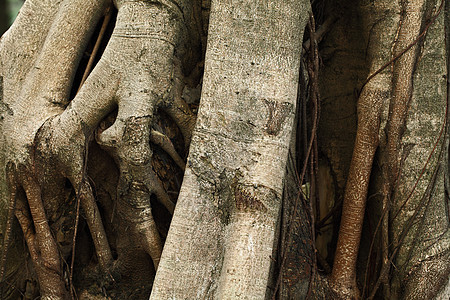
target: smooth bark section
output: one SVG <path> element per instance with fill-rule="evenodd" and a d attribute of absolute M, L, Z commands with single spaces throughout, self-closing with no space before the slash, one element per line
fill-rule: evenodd
<path fill-rule="evenodd" d="M 111 3 L 107 0 L 97 1 L 76 0 L 60 2 L 30 1 L 23 8 L 17 22 L 6 35 L 1 45 L 2 64 L 2 119 L 1 130 L 3 137 L 2 143 L 6 161 L 17 166 L 14 176 L 20 180 L 14 183 L 25 190 L 26 196 L 22 204 L 25 210 L 28 203 L 31 216 L 21 216 L 21 225 L 29 222 L 34 226 L 35 234 L 24 232 L 30 252 L 36 255 L 31 255 L 39 281 L 42 298 L 60 299 L 67 296 L 65 288 L 59 249 L 50 229 L 51 220 L 48 219 L 55 201 L 62 188 L 61 180 L 50 175 L 58 163 L 54 160 L 43 168 L 40 162 L 54 158 L 48 152 L 40 158 L 36 153 L 48 146 L 48 141 L 40 141 L 38 137 L 49 133 L 44 131 L 43 126 L 48 119 L 60 113 L 68 103 L 73 78 L 86 45 L 98 21 L 105 9 Z M 100 214 L 97 210 L 96 218 L 98 221 Z M 26 25 L 33 29 L 27 31 Z M 23 62 L 18 58 L 25 56 Z M 23 231 L 30 229 L 22 227 Z"/>
<path fill-rule="evenodd" d="M 11 95 L 18 95 L 28 72 L 36 61 L 49 30 L 54 20 L 62 1 L 42 0 L 27 0 L 22 7 L 15 21 L 12 25 L 0 40 L 0 53 L 4 68 L 4 75 L 5 85 L 10 86 L 11 91 Z"/>
<path fill-rule="evenodd" d="M 60 11 L 56 14 L 54 24 L 49 31 L 33 65 L 20 86 L 20 92 L 15 89 L 17 82 L 13 79 L 21 72 L 20 67 L 8 68 L 9 72 L 3 75 L 5 79 L 4 86 L 4 102 L 12 112 L 6 115 L 3 129 L 7 133 L 6 147 L 8 147 L 9 159 L 25 164 L 29 158 L 28 149 L 31 145 L 37 131 L 49 117 L 61 113 L 62 107 L 68 103 L 69 91 L 76 67 L 87 42 L 108 1 L 80 1 L 67 1 L 62 5 Z M 80 16 L 76 23 L 70 20 L 75 14 Z M 37 50 L 29 47 L 27 50 L 32 53 Z M 11 38 L 21 39 L 20 32 L 17 36 Z M 77 47 L 68 47 L 64 45 L 77 45 Z M 28 114 L 32 106 L 33 114 Z M 40 41 L 30 41 L 36 44 Z M 15 124 L 21 124 L 20 128 Z"/>
<path fill-rule="evenodd" d="M 284 173 L 294 117 L 302 36 L 309 5 L 306 1 L 242 1 L 217 1 L 212 3 L 203 89 L 197 124 L 193 136 L 185 175 L 177 205 L 154 284 L 151 299 L 194 299 L 217 298 L 226 299 L 265 298 L 276 225 L 280 209 Z"/>

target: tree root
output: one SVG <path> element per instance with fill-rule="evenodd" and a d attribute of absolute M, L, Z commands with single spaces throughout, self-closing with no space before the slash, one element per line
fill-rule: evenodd
<path fill-rule="evenodd" d="M 13 129 L 15 122 L 26 123 L 30 132 L 22 139 L 13 138 L 7 143 L 11 150 L 25 156 L 11 159 L 16 168 L 10 172 L 10 209 L 19 221 L 39 278 L 42 298 L 61 299 L 68 298 L 61 254 L 49 224 L 59 219 L 58 211 L 67 192 L 63 184 L 69 180 L 79 199 L 94 244 L 99 266 L 105 272 L 115 267 L 111 248 L 91 186 L 86 178 L 86 145 L 102 120 L 117 107 L 118 115 L 113 125 L 105 130 L 96 132 L 96 141 L 113 156 L 119 166 L 120 172 L 117 194 L 122 216 L 132 229 L 132 237 L 151 257 L 156 270 L 162 251 L 162 241 L 153 218 L 150 198 L 153 194 L 172 214 L 175 207 L 151 166 L 152 154 L 151 143 L 158 145 L 184 170 L 185 163 L 166 135 L 153 129 L 154 113 L 160 108 L 168 114 L 179 127 L 184 139 L 185 147 L 189 145 L 196 117 L 182 98 L 184 83 L 181 64 L 175 54 L 176 46 L 182 38 L 183 17 L 175 6 L 143 1 L 117 1 L 118 13 L 116 27 L 102 57 L 77 94 L 66 108 L 69 82 L 73 76 L 74 69 L 67 65 L 63 78 L 49 84 L 52 89 L 34 93 L 47 79 L 44 75 L 32 73 L 29 77 L 31 92 L 29 102 L 11 106 L 16 114 L 6 121 Z M 68 1 L 61 8 L 68 12 L 82 4 Z M 39 113 L 35 118 L 30 118 L 31 111 L 26 106 L 32 103 Z M 58 41 L 71 33 L 56 32 L 51 38 Z M 50 65 L 43 55 L 41 64 Z M 88 12 L 98 17 L 97 5 L 93 12 Z M 86 30 L 82 38 L 86 40 L 90 31 Z M 77 61 L 78 54 L 73 54 L 72 60 Z M 103 0 L 99 7 L 106 7 Z M 1 260 L 6 260 L 6 251 Z M 4 262 L 0 277 L 4 273 Z M 51 52 L 48 57 L 56 58 Z M 56 94 L 53 89 L 61 88 Z"/>
<path fill-rule="evenodd" d="M 22 187 L 25 193 L 19 196 L 17 200 L 17 209 L 15 213 L 23 232 L 29 251 L 34 263 L 35 269 L 39 280 L 42 296 L 51 299 L 65 299 L 69 297 L 64 283 L 62 266 L 58 248 L 49 226 L 41 196 L 41 189 L 36 179 L 31 176 L 29 170 L 23 169 L 19 171 L 16 170 L 17 183 Z"/>

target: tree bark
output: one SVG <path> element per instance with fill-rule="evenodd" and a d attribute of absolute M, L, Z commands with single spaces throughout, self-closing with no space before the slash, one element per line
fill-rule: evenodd
<path fill-rule="evenodd" d="M 236 2 L 212 1 L 201 105 L 191 146 L 185 175 L 179 198 L 153 288 L 151 299 L 217 298 L 265 298 L 272 252 L 280 210 L 284 173 L 294 117 L 302 37 L 309 7 L 305 1 L 240 1 Z"/>
<path fill-rule="evenodd" d="M 357 105 L 358 124 L 355 143 L 353 150 L 353 155 L 346 184 L 339 235 L 331 279 L 331 285 L 339 298 L 359 298 L 360 294 L 356 283 L 356 268 L 367 195 L 375 152 L 379 144 L 380 125 L 382 116 L 382 110 L 388 105 L 390 90 L 390 76 L 387 69 L 382 73 L 366 82 L 360 93 Z M 376 4 L 361 8 L 361 13 L 367 17 L 364 26 L 365 37 L 370 46 L 367 53 L 370 75 L 375 73 L 383 66 L 384 62 L 390 60 L 390 48 L 395 32 L 396 19 L 395 14 L 397 8 L 395 4 L 390 2 L 380 2 Z"/>
<path fill-rule="evenodd" d="M 392 284 L 393 296 L 407 299 L 434 298 L 447 281 L 450 273 L 450 240 L 448 208 L 448 131 L 448 124 L 446 123 L 448 102 L 447 85 L 446 81 L 448 53 L 446 54 L 444 24 L 444 11 L 441 11 L 439 16 L 431 25 L 421 47 L 417 65 L 410 71 L 411 81 L 409 89 L 401 87 L 402 91 L 407 90 L 411 91 L 410 100 L 405 127 L 402 129 L 403 137 L 398 149 L 400 172 L 397 176 L 396 185 L 392 195 L 391 227 L 392 241 L 391 252 L 397 251 L 394 261 L 395 268 Z M 405 30 L 412 32 L 408 27 L 412 24 L 417 27 L 416 36 L 439 11 L 442 1 L 429 1 L 421 9 L 411 10 L 423 16 L 422 26 L 412 19 L 404 21 Z M 399 74 L 394 73 L 397 79 L 409 73 L 401 70 Z M 399 48 L 405 47 L 408 42 L 399 43 Z M 398 63 L 403 64 L 400 58 Z"/>
<path fill-rule="evenodd" d="M 314 236 L 308 206 L 295 204 L 299 190 L 329 194 L 325 203 L 315 203 L 317 210 L 339 203 L 345 186 L 344 207 L 328 297 L 346 298 L 373 297 L 419 299 L 448 296 L 450 265 L 448 194 L 448 48 L 443 37 L 448 38 L 448 13 L 437 16 L 440 1 L 337 1 L 325 4 L 324 15 L 342 15 L 321 44 L 321 101 L 304 101 L 304 107 L 322 105 L 318 135 L 320 151 L 314 150 L 315 161 L 323 153 L 330 162 L 330 173 L 298 181 L 287 151 L 295 152 L 297 91 L 307 95 L 307 85 L 298 85 L 303 33 L 310 8 L 309 1 L 215 0 L 210 10 L 209 1 L 169 0 L 116 0 L 112 23 L 104 27 L 108 41 L 98 40 L 99 58 L 90 53 L 93 35 L 101 28 L 99 22 L 112 3 L 108 0 L 28 0 L 10 30 L 0 40 L 0 220 L 6 226 L 1 261 L 1 298 L 16 299 L 20 291 L 27 298 L 67 298 L 66 277 L 82 298 L 105 293 L 111 298 L 148 299 L 157 268 L 151 299 L 244 298 L 285 298 L 324 297 L 320 268 L 316 270 Z M 333 242 L 324 238 L 320 247 L 330 263 L 333 258 Z M 179 187 L 183 170 L 187 169 L 167 239 L 166 235 Z M 88 60 L 96 67 L 85 72 L 82 87 L 75 86 Z M 210 16 L 208 46 L 204 64 L 198 61 L 206 47 L 206 33 Z M 321 24 L 322 1 L 314 1 L 313 7 Z M 201 88 L 202 96 L 194 133 L 198 97 L 193 94 Z M 317 120 L 318 114 L 303 117 L 302 125 Z M 332 224 L 326 219 L 316 221 L 331 227 L 339 218 L 334 212 Z M 63 263 L 73 254 L 74 269 Z M 275 264 L 280 250 L 284 267 Z M 192 139 L 187 163 L 182 160 Z M 203 87 L 199 82 L 204 65 Z"/>

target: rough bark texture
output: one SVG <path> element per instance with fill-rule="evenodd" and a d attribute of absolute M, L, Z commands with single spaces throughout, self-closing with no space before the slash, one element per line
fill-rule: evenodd
<path fill-rule="evenodd" d="M 440 1 L 313 1 L 317 23 L 326 24 L 330 15 L 333 23 L 321 47 L 321 108 L 318 155 L 323 155 L 316 177 L 312 172 L 298 183 L 296 152 L 295 116 L 298 90 L 305 96 L 303 112 L 318 103 L 307 99 L 305 81 L 298 86 L 303 31 L 309 10 L 309 1 L 216 0 L 210 8 L 210 0 L 116 0 L 113 9 L 109 0 L 27 0 L 13 27 L 0 41 L 0 221 L 6 225 L 0 271 L 1 298 L 17 299 L 22 291 L 24 299 L 65 299 L 73 285 L 80 299 L 148 299 L 158 269 L 151 299 L 229 299 L 331 297 L 380 297 L 396 299 L 447 299 L 449 294 L 448 131 L 444 123 L 448 77 L 448 32 L 443 29 L 450 21 L 442 12 L 422 39 L 411 45 L 436 14 Z M 326 293 L 320 272 L 332 261 L 340 211 L 334 208 L 331 226 L 312 233 L 314 217 L 318 217 L 314 226 L 330 222 L 323 218 L 344 197 L 344 205 L 339 239 L 331 280 L 333 293 Z M 165 248 L 161 254 L 184 169 L 186 173 Z M 106 40 L 95 42 L 105 13 L 112 17 L 112 22 L 104 27 Z M 88 60 L 96 65 L 79 90 L 78 84 Z M 313 199 L 319 194 L 320 203 L 297 202 L 300 190 Z M 207 55 L 204 63 L 198 63 L 205 47 L 211 8 Z M 306 129 L 317 117 L 297 115 Z M 196 130 L 192 132 L 201 88 L 202 98 Z M 94 42 L 101 49 L 97 58 L 93 59 Z M 318 258 L 316 263 L 313 241 L 317 236 Z M 378 75 L 370 76 L 397 55 Z M 192 139 L 188 163 L 183 162 Z M 207 70 L 201 87 L 201 76 L 203 65 Z M 301 128 L 304 143 L 310 134 Z"/>
<path fill-rule="evenodd" d="M 307 3 L 299 1 L 212 1 L 207 52 L 201 104 L 182 188 L 153 288 L 151 299 L 219 298 L 224 299 L 240 298 L 245 299 L 265 297 L 277 222 L 279 218 L 284 173 L 294 117 L 302 34 L 308 9 Z"/>
<path fill-rule="evenodd" d="M 403 137 L 398 149 L 399 157 L 404 157 L 393 194 L 391 220 L 392 250 L 399 250 L 394 262 L 395 267 L 392 288 L 394 297 L 409 299 L 433 298 L 447 281 L 450 273 L 450 239 L 448 205 L 448 135 L 440 135 L 446 118 L 447 96 L 447 85 L 444 79 L 447 75 L 447 56 L 444 37 L 444 12 L 442 12 L 430 29 L 424 41 L 416 67 L 412 66 L 410 71 L 402 71 L 395 77 L 410 76 L 410 87 L 400 87 L 401 91 L 410 91 L 407 122 L 402 129 Z M 441 1 L 430 1 L 421 8 L 416 8 L 417 14 L 423 16 L 422 25 L 437 11 Z M 408 32 L 413 31 L 408 26 L 420 27 L 421 19 L 415 20 L 413 14 L 410 20 L 405 20 L 403 25 Z M 424 176 L 418 178 L 422 171 Z"/>

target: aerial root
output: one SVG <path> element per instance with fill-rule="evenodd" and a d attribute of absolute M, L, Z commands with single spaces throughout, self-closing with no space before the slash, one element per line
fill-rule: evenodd
<path fill-rule="evenodd" d="M 161 147 L 175 162 L 183 171 L 183 173 L 185 169 L 185 165 L 184 160 L 183 160 L 175 149 L 170 139 L 164 134 L 155 130 L 151 130 L 150 140 L 151 142 Z"/>
<path fill-rule="evenodd" d="M 177 125 L 181 132 L 183 136 L 186 149 L 190 143 L 193 130 L 195 126 L 196 118 L 195 116 L 185 101 L 180 97 L 175 96 L 171 105 L 167 106 L 163 108 L 165 112 L 169 114 L 169 115 L 174 121 Z"/>
<path fill-rule="evenodd" d="M 20 226 L 24 235 L 25 241 L 28 247 L 30 255 L 33 261 L 37 261 L 39 256 L 37 246 L 35 242 L 35 235 L 33 229 L 31 216 L 25 204 L 26 204 L 25 199 L 21 199 L 18 197 L 16 205 L 15 215 L 18 220 Z"/>
<path fill-rule="evenodd" d="M 11 202 L 15 202 L 12 210 L 17 218 L 22 229 L 27 246 L 37 274 L 39 279 L 42 297 L 52 297 L 55 299 L 65 299 L 67 295 L 62 270 L 61 259 L 56 242 L 52 234 L 46 217 L 41 195 L 41 189 L 37 181 L 30 174 L 27 170 L 14 171 L 17 181 L 12 182 L 11 173 L 8 177 L 10 178 L 9 182 L 11 194 Z M 17 190 L 21 186 L 25 193 L 21 193 Z"/>
<path fill-rule="evenodd" d="M 5 230 L 4 237 L 2 253 L 0 271 L 0 282 L 3 282 L 4 277 L 5 273 L 7 254 L 11 237 L 12 223 L 14 218 L 16 202 L 17 192 L 17 187 L 14 180 L 13 175 L 12 164 L 8 164 L 6 173 L 8 184 L 10 191 L 8 211 L 7 222 Z M 4 295 L 0 295 L 2 297 Z"/>
<path fill-rule="evenodd" d="M 36 241 L 40 250 L 43 260 L 55 270 L 61 270 L 59 253 L 56 242 L 52 235 L 47 219 L 44 208 L 41 196 L 41 188 L 34 178 L 28 174 L 23 178 L 22 183 L 28 202 L 34 226 L 36 237 Z"/>
<path fill-rule="evenodd" d="M 162 251 L 162 242 L 155 222 L 153 217 L 150 199 L 151 197 L 153 185 L 151 186 L 144 182 L 133 181 L 126 184 L 129 188 L 121 195 L 120 202 L 120 210 L 122 215 L 132 227 L 137 244 L 141 246 L 146 253 L 149 254 L 153 261 L 155 270 L 158 266 Z"/>
<path fill-rule="evenodd" d="M 77 198 L 84 213 L 86 220 L 95 248 L 96 253 L 100 267 L 106 271 L 113 260 L 110 247 L 108 242 L 101 215 L 90 185 L 86 178 L 86 165 L 88 152 L 89 138 L 75 126 L 64 131 L 59 126 L 59 119 L 55 119 L 53 126 L 44 128 L 48 135 L 47 139 L 43 132 L 39 142 L 43 144 L 41 157 L 44 157 L 43 165 L 48 165 L 55 161 L 55 168 L 47 181 L 60 177 L 68 178 L 76 193 Z M 69 134 L 84 143 L 71 143 L 69 146 L 66 140 Z M 72 158 L 70 162 L 66 161 L 68 157 Z M 76 236 L 76 223 L 75 226 L 75 234 L 74 243 Z M 72 250 L 74 254 L 75 249 L 73 246 Z M 57 129 L 51 129 L 54 125 Z M 80 122 L 79 118 L 74 120 Z"/>
<path fill-rule="evenodd" d="M 75 186 L 80 186 L 79 193 L 78 197 L 79 197 L 81 202 L 81 206 L 85 214 L 87 223 L 93 240 L 99 264 L 102 269 L 105 270 L 113 263 L 113 259 L 110 247 L 107 238 L 100 213 L 94 198 L 90 184 L 85 181 L 83 182 L 75 182 Z"/>
<path fill-rule="evenodd" d="M 141 218 L 146 220 L 140 221 L 136 224 L 136 229 L 141 238 L 141 243 L 145 251 L 149 254 L 152 259 L 154 266 L 155 270 L 157 270 L 161 256 L 162 252 L 162 242 L 155 222 L 152 215 L 151 210 L 147 210 L 149 211 L 143 217 L 141 213 Z"/>
<path fill-rule="evenodd" d="M 172 201 L 162 185 L 157 178 L 156 173 L 152 170 L 148 170 L 150 171 L 144 173 L 146 173 L 146 185 L 151 188 L 151 189 L 157 197 L 159 202 L 164 205 L 169 212 L 173 215 L 175 207 L 175 205 Z"/>

